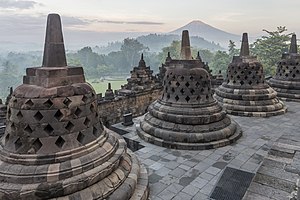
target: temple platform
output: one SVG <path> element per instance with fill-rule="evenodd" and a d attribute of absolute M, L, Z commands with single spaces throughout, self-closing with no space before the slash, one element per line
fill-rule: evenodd
<path fill-rule="evenodd" d="M 134 125 L 127 127 L 123 126 L 121 123 L 113 125 L 113 129 L 124 137 L 130 143 L 133 150 L 148 171 L 150 190 L 150 200 L 185 199 L 201 200 L 212 199 L 230 199 L 234 200 L 243 199 L 247 200 L 254 199 L 258 200 L 267 199 L 276 199 L 280 200 L 297 199 L 299 177 L 300 171 L 300 104 L 295 102 L 286 102 L 288 111 L 285 115 L 275 116 L 269 118 L 229 116 L 238 123 L 239 123 L 243 131 L 243 135 L 237 142 L 227 146 L 208 150 L 185 150 L 169 149 L 148 143 L 139 138 L 136 132 L 136 126 L 143 117 L 134 118 Z"/>

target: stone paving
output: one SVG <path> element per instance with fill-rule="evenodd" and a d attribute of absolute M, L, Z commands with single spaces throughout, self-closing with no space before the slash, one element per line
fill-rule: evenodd
<path fill-rule="evenodd" d="M 273 145 L 278 143 L 279 138 L 285 138 L 285 142 L 289 143 L 287 138 L 293 139 L 293 146 L 300 146 L 300 138 L 294 136 L 300 133 L 300 107 L 299 103 L 291 102 L 286 102 L 289 111 L 284 115 L 267 118 L 246 117 L 230 116 L 239 123 L 243 130 L 243 135 L 236 143 L 216 149 L 206 150 L 197 150 L 193 151 L 185 150 L 168 149 L 147 143 L 139 138 L 136 133 L 135 128 L 136 124 L 138 124 L 142 117 L 133 119 L 134 125 L 125 128 L 121 123 L 113 126 L 130 132 L 122 136 L 140 142 L 140 144 L 146 146 L 135 152 L 148 171 L 150 190 L 150 200 L 185 199 L 183 200 L 194 199 L 201 200 L 209 199 L 213 190 L 224 170 L 227 166 L 233 168 L 242 170 L 247 172 L 256 173 L 262 164 L 265 157 L 270 157 L 268 154 Z M 251 199 L 271 199 L 272 194 L 268 196 L 253 198 Z M 300 160 L 295 159 L 296 165 L 300 166 Z M 286 199 L 290 199 L 285 192 Z M 284 137 L 288 133 L 288 138 Z"/>

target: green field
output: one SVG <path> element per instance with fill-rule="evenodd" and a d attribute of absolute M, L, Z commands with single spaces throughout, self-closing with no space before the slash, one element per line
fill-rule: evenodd
<path fill-rule="evenodd" d="M 97 94 L 102 93 L 104 97 L 104 94 L 106 90 L 108 87 L 108 83 L 112 83 L 111 84 L 113 90 L 120 89 L 122 84 L 123 85 L 127 83 L 127 81 L 125 80 L 106 80 L 100 81 L 96 83 L 95 82 L 94 80 L 87 80 L 87 82 L 88 82 L 92 85 L 95 90 Z"/>

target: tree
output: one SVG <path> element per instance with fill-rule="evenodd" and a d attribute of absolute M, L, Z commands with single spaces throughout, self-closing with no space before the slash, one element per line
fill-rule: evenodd
<path fill-rule="evenodd" d="M 228 49 L 229 48 L 228 50 L 229 54 L 230 57 L 237 56 L 239 53 L 239 49 L 236 48 L 236 45 L 234 41 L 230 40 L 229 41 Z"/>
<path fill-rule="evenodd" d="M 292 33 L 287 34 L 285 33 L 287 30 L 285 26 L 279 26 L 276 31 L 272 31 L 264 30 L 262 30 L 268 34 L 268 35 L 258 39 L 251 45 L 251 49 L 252 53 L 258 57 L 259 61 L 263 64 L 265 73 L 267 75 L 273 75 L 276 69 L 276 63 L 280 60 L 282 53 L 287 52 L 288 50 L 288 43 L 290 40 L 290 36 Z"/>
<path fill-rule="evenodd" d="M 214 56 L 212 61 L 209 65 L 210 69 L 212 70 L 212 74 L 215 74 L 219 72 L 220 71 L 223 73 L 221 74 L 225 74 L 229 64 L 232 58 L 226 51 L 217 51 Z"/>
<path fill-rule="evenodd" d="M 124 39 L 124 40 L 120 50 L 124 54 L 125 60 L 123 60 L 123 67 L 125 67 L 128 69 L 132 67 L 133 66 L 137 65 L 138 61 L 139 63 L 140 53 L 141 55 L 142 51 L 149 50 L 149 49 L 150 48 L 146 47 L 135 39 L 129 38 Z"/>
<path fill-rule="evenodd" d="M 162 62 L 160 63 L 164 63 L 166 58 L 168 54 L 169 51 L 170 53 L 170 55 L 172 59 L 180 59 L 181 46 L 181 42 L 177 40 L 175 40 L 168 46 L 163 48 L 161 52 L 158 54 L 159 60 Z"/>

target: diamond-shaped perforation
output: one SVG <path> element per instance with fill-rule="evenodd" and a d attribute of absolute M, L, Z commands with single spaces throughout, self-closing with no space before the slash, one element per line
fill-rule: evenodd
<path fill-rule="evenodd" d="M 9 141 L 10 135 L 11 134 L 7 134 L 5 137 L 5 144 Z"/>
<path fill-rule="evenodd" d="M 189 82 L 186 82 L 185 86 L 186 84 L 186 87 L 188 87 L 190 86 Z"/>
<path fill-rule="evenodd" d="M 69 105 L 73 102 L 68 98 L 64 98 L 66 99 L 62 102 L 68 107 L 69 107 Z"/>
<path fill-rule="evenodd" d="M 77 141 L 81 143 L 82 144 L 83 144 L 84 136 L 85 138 L 84 133 L 83 135 L 80 131 L 77 137 Z"/>
<path fill-rule="evenodd" d="M 49 99 L 43 103 L 44 106 L 48 108 L 51 108 L 53 106 L 53 102 Z"/>
<path fill-rule="evenodd" d="M 88 100 L 88 97 L 87 97 L 84 95 L 83 95 L 82 100 L 85 104 Z"/>
<path fill-rule="evenodd" d="M 202 100 L 201 99 L 200 95 L 198 95 L 196 99 L 198 101 Z"/>
<path fill-rule="evenodd" d="M 31 99 L 30 99 L 26 101 L 25 104 L 31 107 L 31 106 L 35 105 L 34 104 Z"/>
<path fill-rule="evenodd" d="M 21 120 L 23 117 L 23 115 L 21 111 L 18 111 L 18 113 L 16 115 L 19 120 Z"/>
<path fill-rule="evenodd" d="M 63 144 L 64 146 L 65 140 L 60 136 L 59 136 L 55 143 L 59 148 L 62 148 Z"/>
<path fill-rule="evenodd" d="M 82 110 L 78 107 L 77 107 L 74 114 L 78 117 L 80 117 L 80 116 L 82 112 Z"/>
<path fill-rule="evenodd" d="M 15 124 L 13 122 L 11 125 L 11 130 L 14 131 L 16 130 Z"/>
<path fill-rule="evenodd" d="M 194 79 L 194 78 L 191 74 L 190 79 L 192 82 Z"/>
<path fill-rule="evenodd" d="M 195 85 L 197 86 L 195 87 L 197 87 L 201 86 L 200 85 L 199 81 L 198 83 L 197 81 Z"/>
<path fill-rule="evenodd" d="M 181 81 L 184 81 L 184 76 L 182 76 L 180 77 Z"/>
<path fill-rule="evenodd" d="M 44 131 L 48 134 L 49 134 L 49 135 L 53 133 L 54 130 L 53 127 L 49 124 L 48 123 L 46 127 L 45 125 Z"/>
<path fill-rule="evenodd" d="M 188 102 L 189 102 L 190 98 L 189 96 L 186 96 L 185 100 Z"/>
<path fill-rule="evenodd" d="M 7 114 L 7 115 L 8 120 L 11 116 L 11 109 L 9 107 Z"/>
<path fill-rule="evenodd" d="M 32 133 L 33 131 L 31 127 L 29 126 L 31 125 L 27 125 L 24 129 L 24 131 L 28 133 Z"/>
<path fill-rule="evenodd" d="M 36 113 L 33 117 L 36 119 L 34 120 L 41 121 L 43 118 L 43 116 L 39 111 L 37 112 Z"/>
<path fill-rule="evenodd" d="M 91 121 L 90 120 L 87 116 L 84 122 L 83 122 L 85 126 L 89 127 L 87 126 L 89 126 Z"/>
<path fill-rule="evenodd" d="M 90 106 L 90 110 L 91 112 L 95 112 L 96 110 L 95 111 L 95 107 L 92 103 Z"/>
<path fill-rule="evenodd" d="M 36 152 L 39 150 L 42 146 L 43 145 L 39 139 L 38 137 L 33 143 L 32 145 Z"/>
<path fill-rule="evenodd" d="M 95 127 L 93 127 L 93 134 L 95 137 L 99 137 L 100 135 L 100 131 L 97 131 L 99 130 Z"/>
<path fill-rule="evenodd" d="M 239 82 L 241 83 L 239 84 L 244 85 L 244 81 L 243 80 Z"/>
<path fill-rule="evenodd" d="M 54 116 L 59 122 L 63 117 L 63 113 L 59 110 L 58 109 Z"/>
<path fill-rule="evenodd" d="M 14 146 L 15 144 L 15 150 L 18 150 L 22 145 L 21 139 L 19 138 L 15 141 Z"/>
<path fill-rule="evenodd" d="M 176 101 L 180 100 L 179 99 L 178 95 L 176 95 L 175 98 Z"/>
<path fill-rule="evenodd" d="M 184 94 L 184 89 L 183 88 L 180 90 L 181 94 Z"/>
<path fill-rule="evenodd" d="M 180 85 L 180 83 L 178 82 L 176 82 L 176 86 L 179 87 Z"/>
<path fill-rule="evenodd" d="M 191 95 L 192 94 L 196 93 L 195 92 L 195 91 L 192 87 L 190 90 Z"/>
<path fill-rule="evenodd" d="M 65 127 L 68 131 L 72 131 L 74 127 L 74 124 L 73 123 L 69 121 Z"/>

